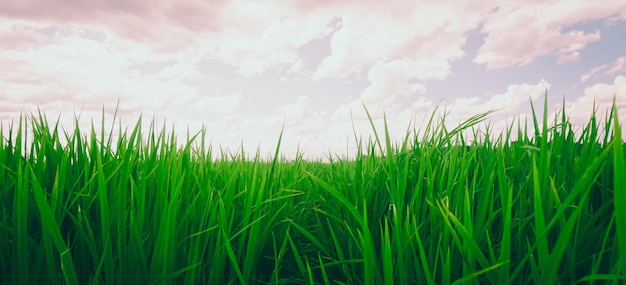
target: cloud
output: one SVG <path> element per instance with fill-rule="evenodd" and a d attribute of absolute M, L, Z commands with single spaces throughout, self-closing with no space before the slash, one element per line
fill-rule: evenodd
<path fill-rule="evenodd" d="M 212 34 L 208 45 L 207 54 L 223 62 L 239 67 L 239 73 L 250 78 L 272 67 L 286 65 L 297 69 L 300 63 L 300 59 L 296 49 L 313 40 L 321 38 L 332 32 L 335 28 L 333 24 L 333 14 L 325 11 L 300 11 L 290 6 L 280 2 L 264 2 L 263 4 L 255 2 L 235 1 L 226 7 L 225 12 L 228 16 L 220 24 L 224 26 L 219 34 Z"/>
<path fill-rule="evenodd" d="M 580 56 L 580 52 L 576 51 L 569 54 L 565 54 L 559 55 L 558 59 L 557 60 L 557 64 L 561 64 L 573 62 L 579 61 L 578 60 Z"/>
<path fill-rule="evenodd" d="M 220 96 L 202 96 L 198 94 L 194 94 L 189 96 L 180 96 L 175 99 L 178 102 L 173 102 L 176 107 L 173 111 L 179 117 L 190 117 L 195 119 L 204 120 L 214 117 L 217 115 L 226 115 L 235 112 L 241 101 L 243 95 L 239 92 L 232 92 L 231 94 Z"/>
<path fill-rule="evenodd" d="M 149 14 L 155 5 L 149 1 L 131 0 L 127 1 L 113 0 L 115 1 L 98 0 L 87 2 L 71 2 L 60 0 L 41 1 L 33 0 L 26 1 L 14 0 L 5 0 L 3 3 L 3 8 L 0 13 L 0 16 L 12 18 L 48 20 L 58 20 L 62 21 L 69 20 L 84 20 L 93 19 L 93 16 L 103 12 L 110 13 L 132 14 L 136 15 Z"/>
<path fill-rule="evenodd" d="M 540 96 L 545 94 L 550 88 L 551 84 L 542 79 L 538 83 L 533 85 L 529 84 L 512 84 L 507 87 L 506 93 L 493 96 L 485 103 L 483 108 L 488 109 L 498 110 L 501 112 L 514 112 L 519 107 L 531 100 L 535 100 Z"/>
<path fill-rule="evenodd" d="M 319 112 L 312 111 L 310 107 L 310 98 L 305 95 L 301 95 L 293 102 L 276 109 L 274 115 L 265 117 L 247 116 L 236 114 L 230 115 L 225 119 L 219 119 L 211 123 L 207 129 L 210 134 L 220 134 L 219 139 L 220 145 L 233 152 L 239 151 L 241 144 L 249 152 L 259 150 L 262 155 L 273 153 L 282 129 L 281 153 L 293 158 L 298 150 L 305 150 L 308 158 L 321 158 L 328 150 L 329 144 L 327 143 L 330 139 L 328 130 L 329 126 L 324 124 L 327 113 L 323 111 Z M 302 144 L 304 148 L 298 148 Z"/>
<path fill-rule="evenodd" d="M 572 101 L 566 102 L 566 113 L 569 117 L 570 122 L 574 125 L 574 127 L 579 133 L 589 121 L 589 119 L 595 106 L 597 112 L 598 120 L 602 127 L 603 118 L 610 110 L 614 101 L 618 109 L 618 115 L 623 127 L 626 120 L 626 76 L 620 76 L 614 78 L 613 83 L 598 83 L 585 88 L 584 95 Z M 626 133 L 623 137 L 626 138 Z"/>
<path fill-rule="evenodd" d="M 314 74 L 315 79 L 334 77 L 343 78 L 360 71 L 381 61 L 386 62 L 401 58 L 406 58 L 412 61 L 414 65 L 424 64 L 426 60 L 431 61 L 426 66 L 447 66 L 451 60 L 460 58 L 464 53 L 461 47 L 465 42 L 465 33 L 477 27 L 482 17 L 489 10 L 488 6 L 477 5 L 464 7 L 454 4 L 443 2 L 419 2 L 401 1 L 385 2 L 369 1 L 366 5 L 352 6 L 342 10 L 338 13 L 341 20 L 339 29 L 332 34 L 331 43 L 331 55 L 325 58 Z M 427 79 L 439 79 L 448 75 L 447 72 L 433 72 L 426 70 L 420 77 Z"/>
<path fill-rule="evenodd" d="M 606 18 L 604 22 L 606 26 L 613 26 L 625 21 L 626 21 L 626 10 L 619 12 L 619 14 Z"/>
<path fill-rule="evenodd" d="M 323 37 L 333 31 L 332 14 L 325 10 L 311 11 L 298 10 L 299 7 L 287 4 L 282 1 L 266 1 L 262 3 L 243 1 L 167 1 L 163 2 L 145 1 L 91 1 L 87 4 L 53 0 L 54 1 L 8 1 L 0 12 L 0 18 L 9 19 L 9 23 L 22 22 L 30 24 L 37 22 L 45 27 L 35 31 L 23 30 L 19 33 L 13 32 L 10 39 L 6 35 L 0 35 L 0 39 L 6 40 L 1 45 L 20 46 L 26 44 L 33 45 L 41 41 L 34 36 L 39 32 L 46 32 L 78 26 L 91 30 L 104 30 L 112 37 L 129 41 L 149 49 L 154 53 L 168 54 L 186 51 L 189 58 L 196 61 L 204 57 L 212 58 L 237 67 L 242 75 L 252 77 L 272 67 L 282 65 L 290 66 L 298 63 L 299 56 L 296 49 L 312 40 Z"/>
<path fill-rule="evenodd" d="M 174 1 L 168 0 L 164 1 L 122 0 L 99 0 L 83 2 L 56 0 L 30 0 L 26 1 L 16 0 L 3 1 L 3 8 L 0 12 L 0 17 L 30 21 L 46 22 L 51 25 L 62 25 L 71 24 L 105 26 L 110 28 L 119 35 L 135 39 L 155 39 L 164 34 L 163 28 L 168 26 L 191 30 L 214 30 L 218 28 L 215 23 L 220 20 L 220 12 L 227 1 Z"/>
<path fill-rule="evenodd" d="M 626 72 L 626 56 L 623 56 L 619 58 L 613 63 L 613 65 L 610 69 L 605 72 L 605 74 L 610 75 L 614 75 L 618 73 Z"/>
<path fill-rule="evenodd" d="M 491 96 L 488 100 L 481 100 L 481 97 L 469 97 L 457 99 L 450 104 L 443 104 L 441 111 L 447 110 L 451 113 L 447 117 L 450 123 L 458 123 L 468 119 L 472 116 L 489 111 L 495 111 L 494 116 L 514 116 L 519 113 L 519 109 L 528 105 L 529 100 L 535 100 L 550 89 L 551 84 L 542 79 L 535 84 L 509 84 L 505 92 Z"/>
<path fill-rule="evenodd" d="M 396 1 L 386 2 L 366 1 L 361 5 L 339 1 L 318 1 L 314 4 L 292 3 L 276 0 L 260 2 L 218 0 L 214 1 L 110 1 L 98 0 L 87 3 L 77 3 L 58 0 L 46 1 L 22 1 L 10 0 L 4 2 L 0 17 L 16 21 L 46 23 L 38 30 L 21 29 L 10 34 L 0 35 L 1 45 L 14 47 L 33 46 L 41 43 L 43 34 L 78 26 L 86 27 L 90 31 L 103 31 L 109 38 L 118 37 L 143 46 L 151 51 L 166 54 L 186 51 L 185 55 L 191 62 L 206 57 L 239 67 L 239 73 L 250 78 L 278 65 L 299 69 L 301 60 L 298 48 L 314 40 L 331 35 L 331 54 L 325 58 L 314 74 L 314 78 L 344 77 L 357 73 L 381 61 L 386 62 L 408 57 L 415 65 L 424 65 L 427 58 L 437 70 L 422 70 L 422 79 L 441 79 L 448 75 L 447 65 L 464 55 L 462 48 L 467 34 L 484 21 L 483 32 L 488 35 L 475 60 L 492 68 L 528 63 L 538 56 L 554 54 L 560 63 L 577 60 L 581 49 L 588 43 L 599 39 L 599 32 L 587 33 L 575 30 L 564 33 L 564 28 L 576 23 L 610 16 L 626 7 L 618 1 L 610 1 L 603 5 L 584 2 L 561 1 L 555 5 L 544 3 L 515 6 L 500 5 L 495 13 L 488 14 L 496 7 L 487 1 L 478 1 L 461 5 L 456 1 L 427 2 Z"/>
<path fill-rule="evenodd" d="M 434 101 L 425 96 L 415 97 L 410 106 L 399 106 L 391 104 L 384 106 L 374 104 L 366 106 L 372 118 L 373 122 L 381 132 L 383 128 L 383 113 L 386 114 L 387 123 L 391 137 L 396 140 L 404 139 L 407 129 L 407 124 L 412 123 L 416 131 L 424 131 L 432 114 L 436 123 L 445 116 L 445 124 L 449 130 L 473 116 L 490 111 L 494 111 L 487 120 L 491 127 L 491 131 L 498 134 L 508 127 L 512 118 L 521 118 L 529 106 L 528 102 L 536 100 L 547 92 L 550 88 L 551 84 L 544 80 L 540 80 L 535 84 L 524 83 L 518 84 L 509 84 L 505 91 L 488 97 L 485 95 L 459 98 L 452 101 Z M 351 102 L 341 106 L 333 113 L 332 120 L 334 133 L 351 133 L 353 124 L 357 134 L 365 137 L 372 135 L 370 122 L 362 106 L 357 102 Z M 471 140 L 470 136 L 465 138 Z"/>
<path fill-rule="evenodd" d="M 577 99 L 572 107 L 577 107 L 581 105 L 589 112 L 592 110 L 591 106 L 593 105 L 595 100 L 596 105 L 600 110 L 605 109 L 612 105 L 613 99 L 615 99 L 618 106 L 626 106 L 626 76 L 618 76 L 613 79 L 613 84 L 599 83 L 592 85 L 584 90 L 584 96 Z"/>
<path fill-rule="evenodd" d="M 28 36 L 37 40 L 29 41 L 14 48 L 7 48 L 0 55 L 0 65 L 12 67 L 0 70 L 0 97 L 17 104 L 30 108 L 36 107 L 56 112 L 67 111 L 73 107 L 80 106 L 89 110 L 99 111 L 103 106 L 112 113 L 118 100 L 123 107 L 119 111 L 133 113 L 154 110 L 160 110 L 164 112 L 175 109 L 178 101 L 170 99 L 183 94 L 194 96 L 197 92 L 196 81 L 203 78 L 196 65 L 185 61 L 186 53 L 163 55 L 152 51 L 146 46 L 136 46 L 132 42 L 117 38 L 105 32 L 70 26 L 53 32 L 46 29 L 47 24 L 30 23 L 17 25 L 21 28 L 12 30 L 2 29 L 0 34 L 11 36 L 15 34 L 23 35 L 25 30 Z M 141 65 L 159 63 L 163 67 L 149 71 L 142 70 Z M 90 33 L 99 33 L 104 36 L 95 39 L 83 36 Z"/>
<path fill-rule="evenodd" d="M 605 63 L 605 65 L 601 65 L 592 69 L 586 73 L 580 76 L 580 82 L 584 82 L 591 78 L 591 77 L 595 76 L 599 73 L 607 68 L 608 67 Z"/>
<path fill-rule="evenodd" d="M 310 107 L 310 97 L 302 95 L 298 97 L 296 102 L 294 103 L 283 106 L 278 109 L 279 117 L 283 117 L 284 122 L 286 126 L 296 126 L 306 121 L 312 113 L 309 109 Z"/>
<path fill-rule="evenodd" d="M 475 63 L 486 65 L 488 69 L 495 69 L 515 65 L 524 65 L 529 63 L 539 56 L 553 55 L 558 57 L 557 61 L 561 63 L 578 58 L 578 54 L 587 44 L 600 40 L 600 31 L 588 32 L 566 29 L 575 24 L 605 18 L 615 14 L 615 11 L 621 11 L 626 9 L 626 4 L 622 1 L 607 1 L 600 5 L 585 1 L 563 1 L 556 2 L 527 3 L 521 6 L 511 6 L 503 5 L 486 18 L 482 31 L 486 35 L 484 43 L 480 48 L 474 60 Z"/>
<path fill-rule="evenodd" d="M 404 59 L 384 63 L 380 62 L 371 67 L 367 77 L 371 84 L 361 94 L 360 100 L 367 105 L 386 105 L 391 102 L 399 96 L 408 96 L 417 93 L 421 93 L 425 91 L 425 86 L 421 84 L 411 84 L 408 80 L 420 76 L 422 70 L 415 70 L 419 65 L 410 60 Z"/>
<path fill-rule="evenodd" d="M 509 84 L 505 92 L 493 95 L 487 99 L 483 99 L 486 95 L 458 98 L 451 102 L 442 101 L 439 105 L 425 98 L 420 98 L 414 102 L 412 106 L 406 111 L 410 112 L 410 117 L 427 115 L 424 112 L 438 105 L 441 112 L 446 111 L 450 111 L 449 119 L 453 121 L 463 121 L 474 115 L 489 111 L 494 111 L 496 115 L 514 115 L 518 113 L 519 108 L 527 106 L 529 100 L 535 100 L 549 90 L 552 85 L 543 79 L 534 84 L 525 83 L 521 84 Z"/>
<path fill-rule="evenodd" d="M 606 64 L 596 67 L 584 74 L 580 78 L 580 82 L 584 82 L 592 77 L 596 77 L 600 74 L 611 76 L 615 75 L 619 73 L 626 72 L 626 56 L 623 56 L 616 59 L 611 66 Z"/>
<path fill-rule="evenodd" d="M 337 118 L 361 120 L 368 120 L 367 116 L 363 108 L 363 104 L 374 114 L 374 118 L 379 119 L 383 110 L 391 111 L 397 107 L 393 105 L 399 97 L 409 98 L 413 98 L 426 92 L 426 85 L 416 82 L 416 80 L 433 79 L 433 77 L 445 77 L 450 71 L 450 65 L 444 60 L 431 60 L 431 58 L 427 58 L 416 60 L 406 58 L 386 62 L 380 61 L 369 68 L 367 78 L 370 83 L 361 93 L 359 98 L 342 106 L 334 112 L 333 117 Z"/>
<path fill-rule="evenodd" d="M 185 127 L 200 128 L 202 123 L 220 144 L 239 147 L 242 138 L 254 149 L 258 144 L 273 149 L 281 125 L 286 127 L 283 148 L 293 148 L 297 141 L 306 142 L 312 152 L 323 154 L 328 147 L 343 151 L 344 138 L 352 135 L 352 118 L 357 132 L 367 134 L 371 127 L 361 104 L 365 102 L 376 125 L 382 124 L 382 113 L 386 112 L 392 133 L 402 135 L 408 122 L 416 116 L 422 117 L 438 104 L 428 97 L 429 81 L 444 80 L 450 75 L 453 63 L 464 56 L 468 35 L 481 28 L 486 38 L 474 61 L 492 68 L 525 64 L 543 56 L 554 56 L 559 64 L 579 60 L 587 44 L 599 40 L 600 32 L 571 29 L 576 25 L 605 18 L 607 24 L 624 20 L 624 3 L 611 1 L 598 5 L 580 2 L 562 1 L 554 5 L 539 1 L 519 6 L 505 3 L 497 7 L 490 1 L 388 1 L 366 0 L 358 2 L 333 0 L 315 1 L 194 1 L 99 0 L 84 2 L 53 0 L 6 0 L 0 12 L 0 66 L 9 67 L 0 69 L 0 119 L 16 118 L 21 112 L 39 107 L 45 112 L 70 114 L 82 108 L 84 117 L 98 117 L 103 106 L 110 116 L 119 99 L 118 114 L 128 119 L 153 112 L 158 119 L 166 118 L 184 133 Z M 215 67 L 213 76 L 203 69 L 208 63 L 228 66 L 247 78 L 256 77 L 260 79 L 277 77 L 321 80 L 307 83 L 307 88 L 323 81 L 335 82 L 348 79 L 356 85 L 369 84 L 361 90 L 349 89 L 351 101 L 336 100 L 329 104 L 329 111 L 313 111 L 316 93 L 325 91 L 297 90 L 290 101 L 266 117 L 241 114 L 250 95 L 248 89 L 238 86 L 221 85 L 220 67 Z M 452 111 L 451 122 L 494 108 L 499 109 L 501 114 L 513 114 L 551 86 L 545 80 L 533 84 L 511 84 L 499 94 L 484 99 L 480 94 L 447 102 L 446 108 Z M 581 81 L 600 75 L 617 76 L 624 72 L 624 56 L 613 63 L 598 67 L 582 77 Z M 616 76 L 616 83 L 591 87 L 588 92 L 621 92 Z M 311 60 L 304 51 L 309 48 L 319 61 Z M 344 92 L 340 87 L 330 93 L 337 94 Z M 271 100 L 275 98 L 264 97 L 258 100 Z"/>

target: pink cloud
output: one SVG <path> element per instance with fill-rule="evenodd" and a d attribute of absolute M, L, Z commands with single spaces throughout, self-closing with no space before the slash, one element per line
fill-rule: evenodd
<path fill-rule="evenodd" d="M 153 3 L 147 3 L 150 1 L 132 1 L 116 0 L 110 1 L 102 0 L 88 1 L 90 2 L 80 1 L 74 1 L 52 0 L 48 1 L 36 0 L 5 0 L 3 3 L 3 8 L 0 13 L 1 16 L 25 19 L 52 20 L 61 20 L 88 19 L 92 15 L 100 11 L 118 12 L 136 14 L 146 10 L 145 8 L 154 7 Z"/>
<path fill-rule="evenodd" d="M 0 25 L 0 49 L 7 50 L 23 50 L 39 46 L 47 40 L 47 36 L 28 26 L 17 23 L 12 24 L 4 22 L 6 23 Z"/>
<path fill-rule="evenodd" d="M 609 17 L 605 20 L 605 25 L 610 26 L 612 26 L 617 24 L 620 22 L 626 21 L 626 10 L 625 10 L 616 15 Z"/>
<path fill-rule="evenodd" d="M 170 1 L 162 5 L 163 13 L 167 21 L 185 28 L 189 30 L 200 31 L 206 31 L 206 30 L 219 32 L 222 28 L 220 22 L 222 19 L 221 13 L 226 5 L 227 1 Z"/>
<path fill-rule="evenodd" d="M 599 73 L 604 70 L 609 66 L 605 65 L 602 65 L 597 67 L 596 67 L 584 74 L 580 77 L 580 82 L 584 82 L 588 80 L 590 78 L 597 75 Z"/>
<path fill-rule="evenodd" d="M 598 74 L 602 74 L 612 76 L 622 72 L 626 72 L 626 55 L 618 58 L 614 61 L 612 65 L 605 64 L 594 68 L 584 74 L 580 78 L 580 82 L 586 82 L 589 78 L 598 76 Z"/>
<path fill-rule="evenodd" d="M 596 31 L 591 33 L 575 30 L 564 32 L 566 28 L 574 24 L 592 20 L 605 18 L 615 14 L 615 11 L 626 10 L 626 4 L 622 1 L 607 1 L 600 5 L 591 2 L 581 1 L 565 1 L 556 2 L 527 3 L 520 6 L 501 6 L 487 18 L 482 30 L 487 35 L 485 41 L 479 50 L 474 62 L 481 64 L 486 64 L 489 69 L 528 64 L 538 57 L 548 55 L 555 55 L 559 57 L 559 61 L 563 62 L 574 58 L 576 53 L 590 43 L 600 39 L 600 33 Z"/>
<path fill-rule="evenodd" d="M 578 61 L 580 57 L 580 52 L 576 51 L 568 54 L 563 54 L 559 56 L 557 60 L 557 64 L 563 64 L 567 63 L 574 62 Z"/>
<path fill-rule="evenodd" d="M 618 73 L 626 72 L 626 56 L 622 56 L 616 60 L 611 68 L 605 72 L 605 74 L 610 75 L 614 75 Z"/>

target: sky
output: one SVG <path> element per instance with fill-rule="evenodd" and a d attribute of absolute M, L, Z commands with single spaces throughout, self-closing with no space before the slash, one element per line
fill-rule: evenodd
<path fill-rule="evenodd" d="M 364 109 L 365 105 L 379 133 L 383 131 L 385 118 L 393 140 L 402 139 L 408 130 L 422 131 L 432 113 L 452 127 L 474 115 L 493 110 L 484 125 L 496 133 L 517 122 L 525 122 L 531 113 L 530 102 L 541 112 L 546 93 L 550 118 L 563 108 L 577 131 L 587 123 L 594 106 L 603 115 L 616 100 L 621 123 L 626 122 L 626 0 L 589 1 L 575 0 L 547 1 L 359 0 L 263 0 L 259 1 L 197 0 L 0 0 L 0 119 L 4 128 L 24 115 L 43 111 L 51 122 L 58 120 L 63 129 L 72 129 L 77 116 L 81 130 L 89 130 L 92 122 L 99 127 L 104 110 L 105 124 L 132 128 L 141 116 L 144 129 L 152 123 L 177 133 L 179 142 L 203 128 L 214 151 L 258 153 L 264 156 L 273 153 L 282 130 L 281 155 L 292 158 L 297 152 L 308 159 L 352 155 L 356 149 L 355 134 L 367 141 L 373 131 Z"/>

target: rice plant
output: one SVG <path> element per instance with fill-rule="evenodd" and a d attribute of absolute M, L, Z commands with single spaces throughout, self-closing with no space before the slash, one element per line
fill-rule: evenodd
<path fill-rule="evenodd" d="M 424 130 L 408 130 L 402 142 L 391 141 L 386 123 L 381 131 L 372 121 L 373 138 L 365 142 L 355 135 L 360 150 L 354 160 L 329 156 L 327 161 L 306 161 L 300 153 L 293 162 L 280 158 L 281 134 L 273 159 L 262 159 L 258 152 L 252 159 L 245 152 L 214 154 L 202 131 L 179 144 L 174 134 L 153 126 L 142 130 L 140 120 L 132 129 L 122 130 L 116 142 L 106 135 L 105 127 L 85 133 L 77 128 L 70 132 L 48 122 L 44 114 L 20 117 L 13 125 L 0 131 L 0 284 L 541 284 L 624 284 L 626 272 L 626 160 L 617 111 L 615 106 L 600 123 L 595 110 L 580 136 L 575 135 L 563 109 L 550 125 L 545 107 L 540 117 L 535 113 L 531 127 L 518 121 L 501 134 L 492 134 L 488 127 L 482 140 L 467 141 L 468 134 L 478 138 L 478 126 L 490 113 L 478 114 L 450 131 L 432 116 Z"/>

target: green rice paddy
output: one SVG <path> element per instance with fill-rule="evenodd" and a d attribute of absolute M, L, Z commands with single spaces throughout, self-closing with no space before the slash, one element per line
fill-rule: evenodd
<path fill-rule="evenodd" d="M 517 122 L 500 135 L 487 132 L 482 140 L 466 141 L 467 134 L 479 135 L 477 126 L 488 114 L 478 114 L 451 131 L 433 117 L 422 130 L 408 130 L 404 141 L 392 142 L 387 129 L 371 129 L 376 135 L 366 142 L 356 138 L 360 151 L 354 159 L 330 157 L 330 161 L 287 160 L 280 158 L 280 136 L 273 159 L 247 158 L 247 153 L 215 155 L 204 140 L 204 131 L 180 144 L 175 135 L 152 127 L 143 131 L 140 122 L 113 141 L 104 126 L 86 133 L 79 130 L 66 132 L 40 114 L 20 119 L 0 132 L 0 284 L 604 284 L 622 284 L 626 278 L 626 156 L 615 105 L 602 120 L 594 114 L 577 136 L 564 111 L 549 119 L 546 110 L 530 122 Z"/>

